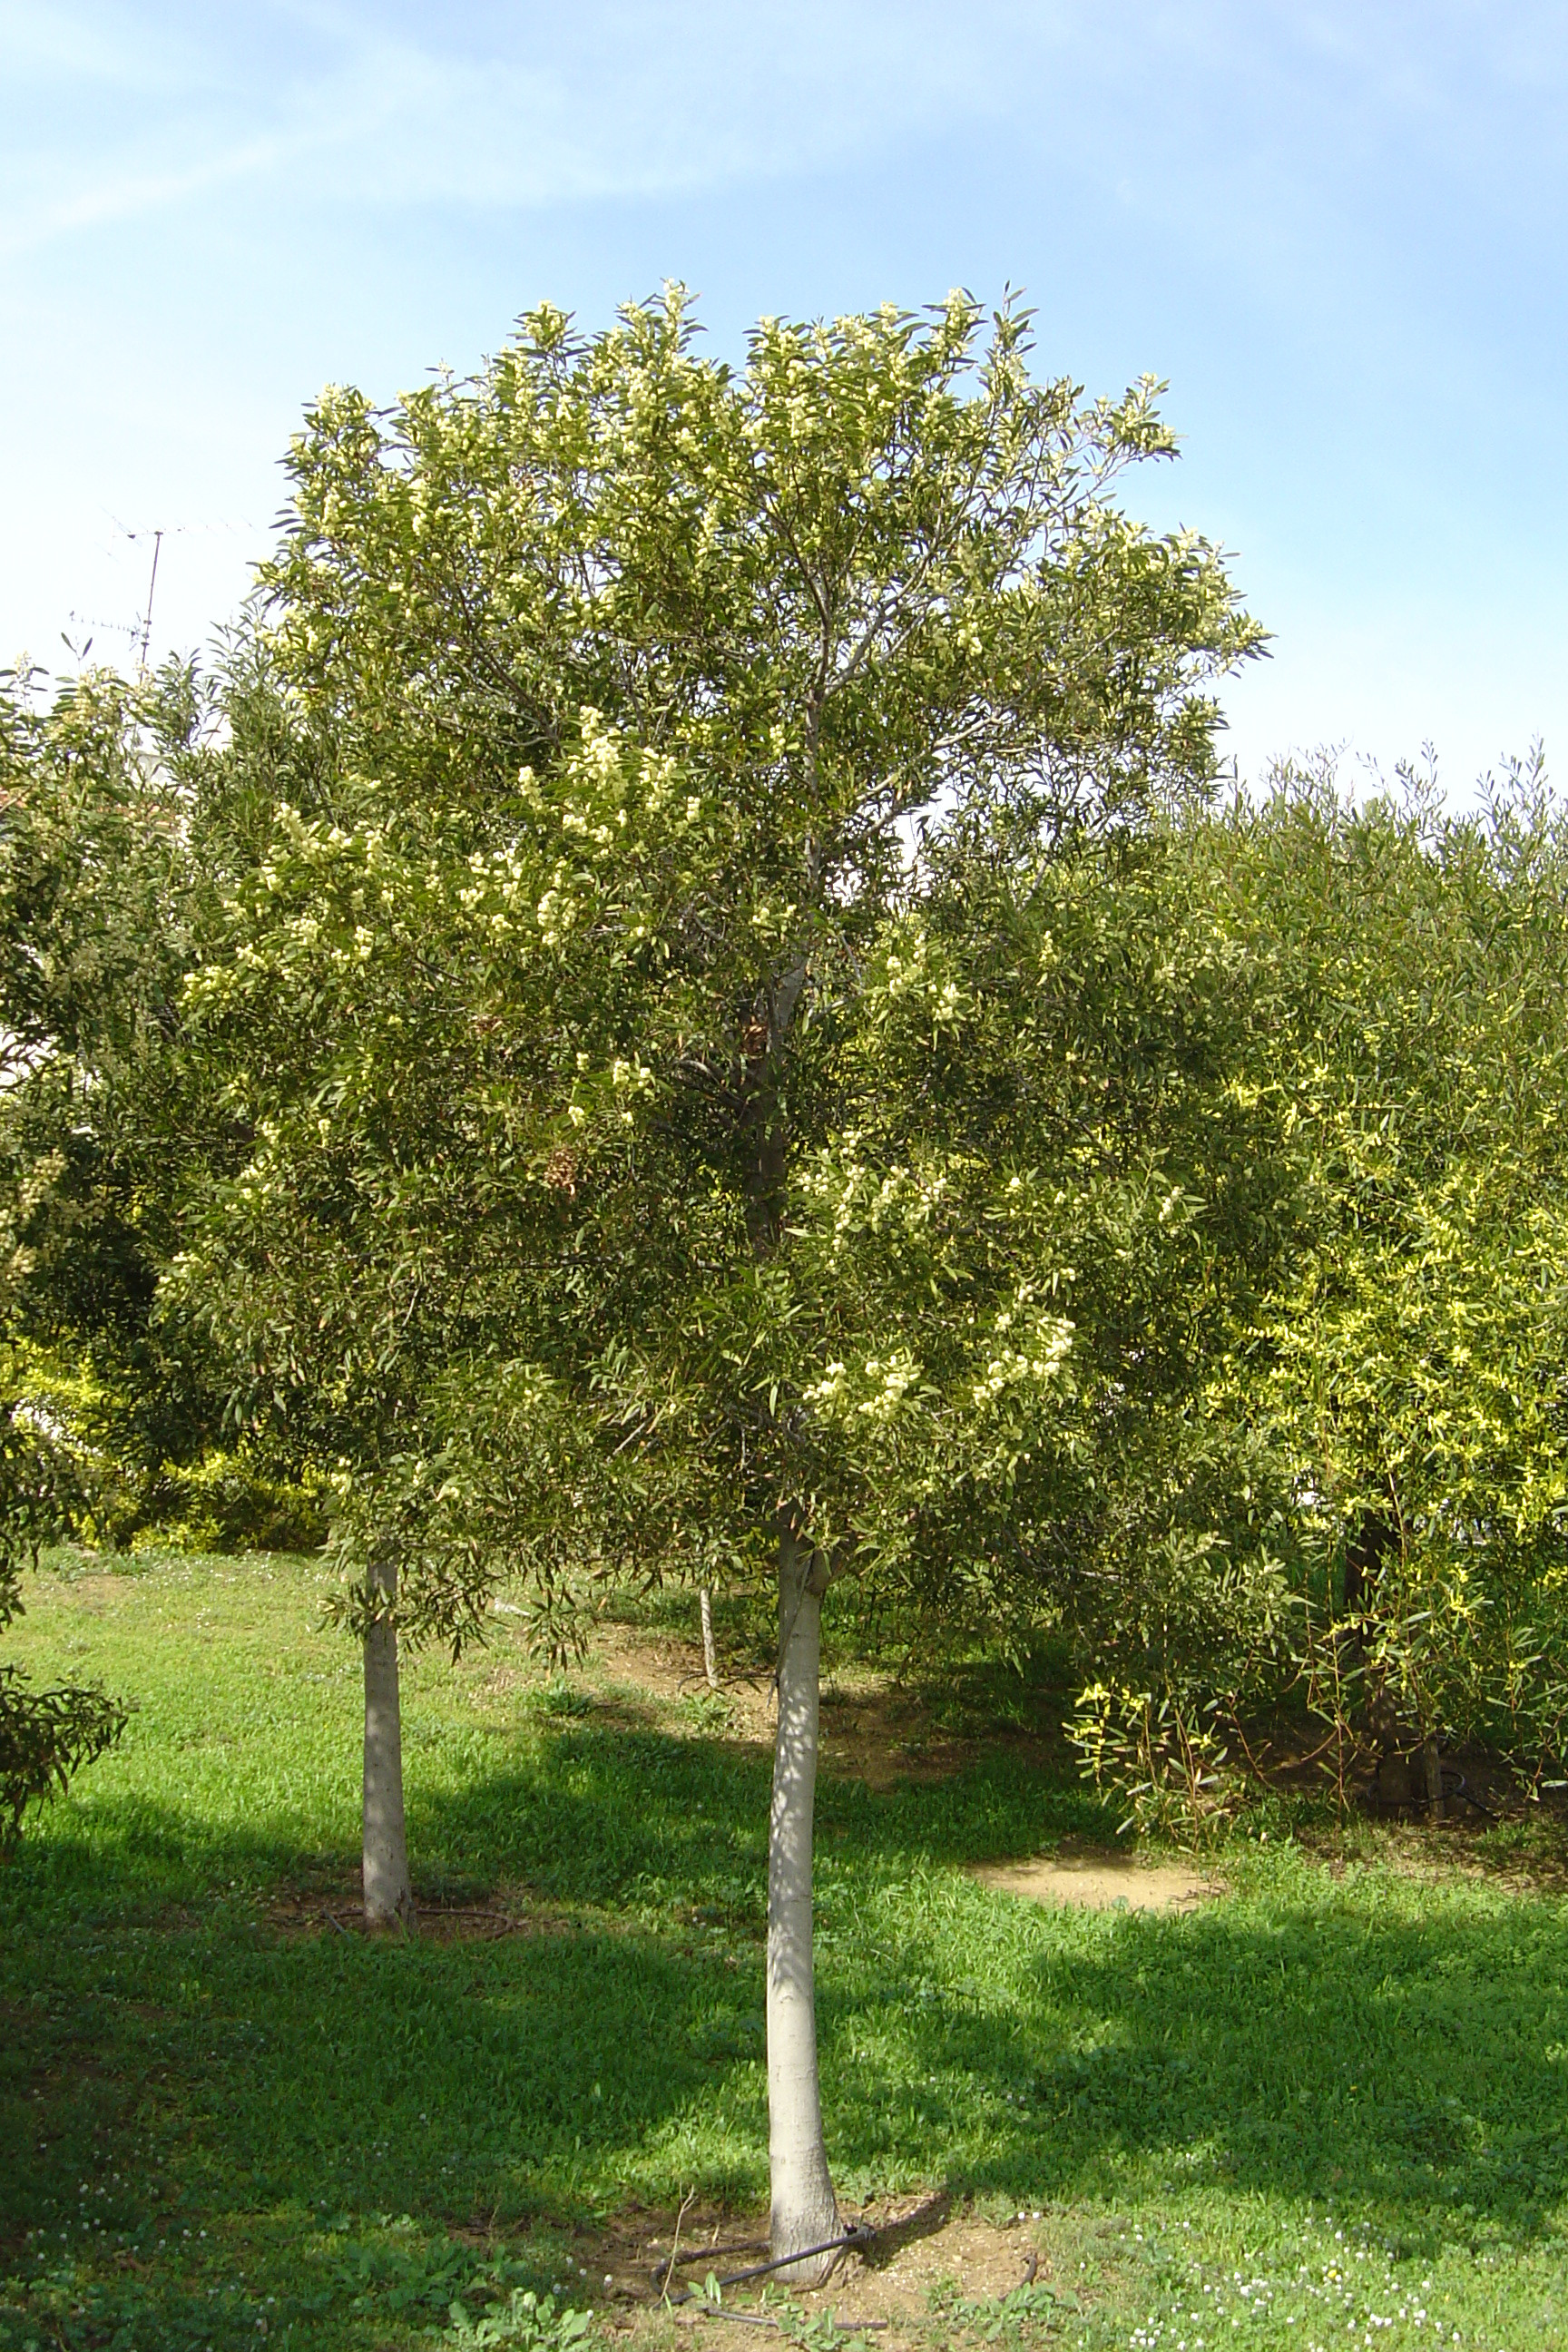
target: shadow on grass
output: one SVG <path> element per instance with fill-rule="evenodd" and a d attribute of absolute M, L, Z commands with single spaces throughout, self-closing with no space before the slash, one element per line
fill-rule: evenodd
<path fill-rule="evenodd" d="M 246 1890 L 353 1869 L 349 1854 L 302 1857 L 282 1833 L 221 1837 L 145 1802 L 98 1809 L 91 1849 L 60 1833 L 24 1853 L 0 1884 L 1 2146 L 46 2153 L 0 2161 L 0 2224 L 55 2228 L 101 2148 L 140 2135 L 167 2220 L 279 2210 L 412 2213 L 440 2228 L 569 2216 L 631 2196 L 760 2199 L 766 2176 L 762 1960 L 767 1769 L 710 1744 L 576 1724 L 456 1794 L 414 1796 L 411 1835 L 425 1867 L 530 1891 L 547 1931 L 489 1942 L 373 1944 L 334 1935 L 279 1939 L 259 1926 Z M 841 2183 L 851 2196 L 920 2183 L 1017 2196 L 1142 2200 L 1194 2187 L 1330 2199 L 1410 2240 L 1540 2228 L 1568 2185 L 1561 1987 L 1568 1977 L 1568 1921 L 1555 1905 L 1455 1893 L 1420 1896 L 1373 1875 L 1339 1884 L 1298 1864 L 1256 1892 L 1189 1916 L 1052 1914 L 984 1892 L 953 1867 L 1105 1827 L 1083 1792 L 1008 1764 L 879 1797 L 853 1783 L 825 1784 L 819 1808 L 819 2000 L 829 2137 Z M 98 2215 L 109 2229 L 145 2225 L 150 2189 L 127 2188 Z"/>
<path fill-rule="evenodd" d="M 911 1942 L 901 1957 L 915 1989 L 854 2102 L 835 2101 L 839 2126 L 885 2156 L 913 2124 L 964 2143 L 949 2177 L 967 2190 L 1118 2202 L 1219 2189 L 1298 2204 L 1317 2200 L 1422 2249 L 1441 2240 L 1529 2239 L 1557 2220 L 1568 2186 L 1568 2048 L 1561 2038 L 1568 1923 L 1556 1905 L 1525 1901 L 1483 1912 L 1438 1899 L 1428 1916 L 1385 1916 L 1372 1887 L 1331 1904 L 1301 1894 L 1213 1906 L 1195 1915 L 1039 1916 L 1018 1930 L 1035 1953 L 1005 1984 L 954 1983 L 942 1944 Z M 986 2084 L 994 2098 L 981 2144 L 957 2129 L 953 2084 Z M 856 2036 L 841 1993 L 826 2004 L 837 2035 Z M 868 1979 L 856 1987 L 855 2015 L 872 2013 L 878 1988 Z"/>

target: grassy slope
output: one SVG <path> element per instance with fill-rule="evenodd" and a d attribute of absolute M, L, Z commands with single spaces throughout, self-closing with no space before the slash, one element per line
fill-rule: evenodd
<path fill-rule="evenodd" d="M 139 1574 L 45 1576 L 7 1646 L 42 1675 L 94 1674 L 140 1702 L 127 1741 L 38 1822 L 0 1885 L 0 2344 L 398 2346 L 440 2320 L 450 2294 L 499 2247 L 512 2279 L 555 2284 L 574 2223 L 689 2189 L 752 2207 L 766 2195 L 762 1989 L 766 1763 L 705 1737 L 695 1704 L 552 1713 L 506 1621 L 471 1661 L 417 1660 L 405 1691 L 410 1822 L 417 1883 L 510 1889 L 541 1932 L 410 1948 L 279 1929 L 267 1911 L 292 1888 L 344 1895 L 357 1857 L 358 1685 L 353 1651 L 317 1625 L 316 1568 L 279 1560 L 141 1564 Z M 1046 2249 L 1089 2291 L 1068 2339 L 1094 2345 L 1343 2344 L 1376 2312 L 1380 2344 L 1568 2345 L 1568 2263 L 1561 2224 L 1568 2167 L 1568 1909 L 1473 1875 L 1420 1881 L 1368 1851 L 1338 1874 L 1293 1848 L 1227 1853 L 1228 1898 L 1189 1916 L 1049 1914 L 978 1887 L 960 1867 L 1100 1825 L 1085 1796 L 1007 1753 L 945 1782 L 871 1794 L 858 1782 L 825 1783 L 820 1802 L 819 2003 L 830 2149 L 848 2199 L 932 2183 L 1042 2215 Z"/>

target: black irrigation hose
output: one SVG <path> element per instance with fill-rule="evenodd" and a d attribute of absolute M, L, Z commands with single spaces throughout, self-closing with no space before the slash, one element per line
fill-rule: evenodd
<path fill-rule="evenodd" d="M 1446 1802 L 1450 1797 L 1459 1797 L 1488 1819 L 1497 1821 L 1500 1817 L 1494 1810 L 1470 1790 L 1465 1775 L 1455 1767 L 1442 1767 L 1444 1786 L 1443 1794 Z"/>
<path fill-rule="evenodd" d="M 1444 1802 L 1458 1797 L 1488 1819 L 1497 1822 L 1500 1818 L 1500 1814 L 1470 1789 L 1466 1775 L 1455 1766 L 1445 1764 L 1440 1767 Z M 1423 1793 L 1412 1801 L 1417 1810 L 1430 1810 L 1431 1800 L 1429 1795 Z M 1373 1789 L 1382 1802 L 1377 1773 L 1373 1773 Z"/>
<path fill-rule="evenodd" d="M 741 2270 L 719 2279 L 716 2284 L 722 2289 L 743 2284 L 829 2252 L 839 2253 L 872 2243 L 879 2233 L 874 2229 L 854 2223 L 842 2236 Z M 697 2249 L 683 2258 L 675 2256 L 656 2267 L 653 2276 L 655 2287 L 662 2293 L 677 2260 L 700 2260 L 711 2250 Z M 694 2291 L 687 2287 L 679 2300 L 690 2299 Z"/>
<path fill-rule="evenodd" d="M 763 2250 L 767 2241 L 743 2242 L 721 2248 L 715 2246 L 692 2245 L 675 2253 L 656 2268 L 654 2274 L 656 2280 L 662 2279 L 671 2268 L 713 2258 L 717 2253 L 747 2252 Z"/>
<path fill-rule="evenodd" d="M 712 2305 L 697 2298 L 694 2315 L 782 2332 L 783 2323 L 774 2316 L 739 2311 Z M 885 2332 L 890 2324 L 885 2320 L 862 2320 L 846 2325 L 839 2332 L 847 2338 L 870 2332 Z"/>

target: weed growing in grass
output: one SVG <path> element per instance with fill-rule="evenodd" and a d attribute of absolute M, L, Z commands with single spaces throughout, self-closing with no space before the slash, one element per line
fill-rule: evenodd
<path fill-rule="evenodd" d="M 580 1718 L 591 1713 L 593 1701 L 588 1694 L 563 1675 L 557 1675 L 542 1685 L 534 1694 L 532 1703 L 541 1715 L 560 1718 Z"/>
<path fill-rule="evenodd" d="M 531 2291 L 514 2289 L 504 2303 L 473 2318 L 461 2302 L 453 2303 L 446 2341 L 464 2347 L 516 2347 L 519 2352 L 571 2352 L 571 2347 L 581 2344 L 595 2325 L 592 2312 L 568 2306 L 557 2313 L 552 2295 L 538 2296 Z"/>
<path fill-rule="evenodd" d="M 784 2294 L 764 2294 L 761 2299 L 761 2313 L 772 2321 L 785 2341 L 801 2348 L 801 2352 L 869 2352 L 881 2339 L 851 2323 L 840 2324 L 836 2309 L 808 2311 Z"/>
<path fill-rule="evenodd" d="M 934 2309 L 956 2326 L 987 2344 L 1019 2345 L 1035 2341 L 1041 2333 L 1054 2333 L 1066 2313 L 1078 2314 L 1081 2309 L 1080 2298 L 1070 2289 L 1060 2290 L 1038 2279 L 996 2295 L 969 2299 L 947 2291 L 933 2296 Z"/>

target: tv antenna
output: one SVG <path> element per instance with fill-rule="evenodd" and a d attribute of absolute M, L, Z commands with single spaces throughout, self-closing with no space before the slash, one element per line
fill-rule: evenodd
<path fill-rule="evenodd" d="M 256 527 L 247 519 L 216 520 L 209 521 L 190 521 L 154 528 L 131 528 L 108 509 L 104 509 L 115 530 L 132 543 L 152 538 L 153 551 L 145 604 L 137 620 L 127 630 L 134 644 L 139 638 L 138 655 L 140 668 L 144 676 L 148 666 L 154 601 L 163 538 L 195 532 L 251 533 Z M 123 625 L 105 623 L 105 626 Z"/>
<path fill-rule="evenodd" d="M 140 654 L 140 667 L 142 673 L 146 672 L 150 642 L 153 602 L 161 546 L 163 530 L 160 528 L 153 531 L 153 549 L 147 602 L 142 624 Z M 128 534 L 134 538 L 137 534 Z"/>

